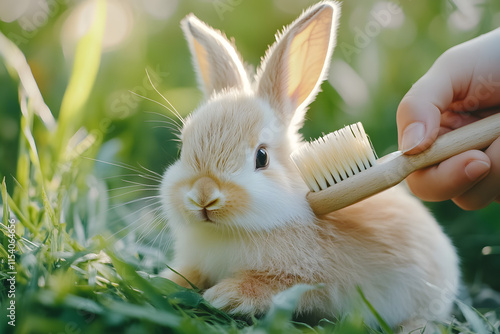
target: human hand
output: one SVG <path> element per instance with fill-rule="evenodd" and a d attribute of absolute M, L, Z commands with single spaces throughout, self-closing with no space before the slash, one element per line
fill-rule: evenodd
<path fill-rule="evenodd" d="M 407 154 L 417 154 L 428 148 L 435 140 L 440 135 L 500 111 L 500 28 L 479 37 L 454 47 L 442 54 L 424 76 L 415 83 L 402 100 L 398 108 L 397 115 L 398 137 L 400 150 Z M 417 171 L 408 176 L 407 183 L 414 194 L 424 200 L 431 201 L 440 201 L 451 199 L 460 207 L 467 210 L 481 209 L 494 201 L 500 201 L 500 137 L 484 151 L 470 150 L 454 156 L 434 166 Z"/>

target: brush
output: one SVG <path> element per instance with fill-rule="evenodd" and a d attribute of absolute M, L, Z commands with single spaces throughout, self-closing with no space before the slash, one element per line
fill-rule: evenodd
<path fill-rule="evenodd" d="M 303 144 L 290 155 L 292 159 L 311 191 L 307 195 L 307 199 L 313 211 L 318 215 L 326 214 L 360 201 L 395 185 L 402 181 L 411 173 L 417 170 L 431 166 L 467 150 L 487 148 L 496 138 L 500 137 L 500 113 L 498 113 L 439 136 L 436 140 L 427 150 L 415 155 L 405 155 L 400 151 L 396 151 L 378 159 L 361 123 L 352 124 L 322 137 L 314 141 Z"/>

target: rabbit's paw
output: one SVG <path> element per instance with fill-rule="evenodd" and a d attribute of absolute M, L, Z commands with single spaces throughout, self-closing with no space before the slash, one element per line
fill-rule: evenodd
<path fill-rule="evenodd" d="M 239 279 L 232 278 L 230 279 L 225 279 L 206 291 L 203 296 L 206 300 L 214 306 L 231 314 L 247 316 L 257 316 L 265 314 L 268 310 L 271 304 L 273 294 L 277 292 L 277 287 L 251 277 Z"/>

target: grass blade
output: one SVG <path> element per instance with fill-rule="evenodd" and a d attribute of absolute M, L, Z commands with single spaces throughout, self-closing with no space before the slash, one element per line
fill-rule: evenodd
<path fill-rule="evenodd" d="M 125 284 L 129 284 L 136 289 L 139 289 L 151 304 L 160 309 L 168 311 L 173 312 L 173 308 L 156 288 L 149 282 L 138 274 L 134 268 L 129 264 L 119 259 L 112 252 L 108 252 L 112 262 L 117 272 L 122 278 Z"/>
<path fill-rule="evenodd" d="M 178 328 L 181 323 L 181 318 L 178 316 L 170 312 L 156 309 L 152 307 L 137 305 L 133 304 L 109 299 L 101 303 L 111 312 L 121 314 L 131 318 L 135 318 L 147 320 L 157 324 L 173 328 Z"/>
<path fill-rule="evenodd" d="M 482 317 L 478 314 L 480 314 L 477 310 L 469 306 L 464 303 L 457 300 L 457 305 L 465 318 L 469 324 L 476 334 L 485 334 L 492 333 L 485 326 Z"/>
<path fill-rule="evenodd" d="M 316 289 L 318 288 L 315 286 L 304 284 L 299 284 L 279 293 L 273 297 L 273 303 L 270 310 L 266 315 L 259 327 L 264 328 L 267 332 L 276 333 L 289 333 L 292 329 L 290 321 L 298 303 L 302 295 L 308 291 Z"/>
<path fill-rule="evenodd" d="M 8 222 L 9 218 L 9 211 L 7 197 L 7 190 L 5 181 L 5 177 L 4 176 L 2 183 L 2 187 L 1 191 L 3 208 L 3 221 L 5 225 Z"/>
<path fill-rule="evenodd" d="M 5 180 L 4 176 L 2 183 L 2 187 L 1 192 L 2 198 L 3 216 L 3 220 L 2 231 L 5 225 L 6 228 L 9 224 L 9 214 L 8 203 L 6 198 L 7 192 Z M 8 258 L 8 253 L 6 249 L 4 247 L 2 243 L 0 243 L 0 254 L 2 257 L 2 259 L 4 259 Z M 0 240 L 4 240 L 3 235 Z M 2 260 L 2 264 L 4 263 L 3 260 Z"/>
<path fill-rule="evenodd" d="M 55 130 L 56 122 L 50 110 L 44 101 L 25 56 L 22 52 L 16 45 L 0 32 L 0 56 L 2 56 L 12 78 L 17 82 L 18 82 L 27 95 L 35 112 L 41 119 L 48 130 Z"/>
<path fill-rule="evenodd" d="M 81 38 L 77 46 L 74 61 L 72 72 L 68 86 L 62 100 L 57 129 L 55 136 L 56 150 L 57 157 L 61 160 L 68 140 L 81 125 L 83 107 L 89 96 L 96 78 L 100 63 L 102 45 L 102 39 L 104 31 L 106 19 L 106 0 L 95 0 L 94 21 L 86 35 Z"/>
<path fill-rule="evenodd" d="M 363 301 L 373 315 L 377 320 L 380 326 L 384 333 L 391 334 L 393 333 L 393 331 L 389 325 L 387 323 L 380 315 L 366 297 L 360 287 L 357 287 L 358 292 L 360 295 Z"/>

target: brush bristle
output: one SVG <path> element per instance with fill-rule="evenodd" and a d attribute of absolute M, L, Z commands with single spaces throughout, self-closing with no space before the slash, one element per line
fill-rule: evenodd
<path fill-rule="evenodd" d="M 291 154 L 291 157 L 311 191 L 315 192 L 325 189 L 330 186 L 373 166 L 376 162 L 376 156 L 370 141 L 363 128 L 362 124 L 358 122 L 326 135 L 311 142 L 302 144 L 298 149 Z"/>

